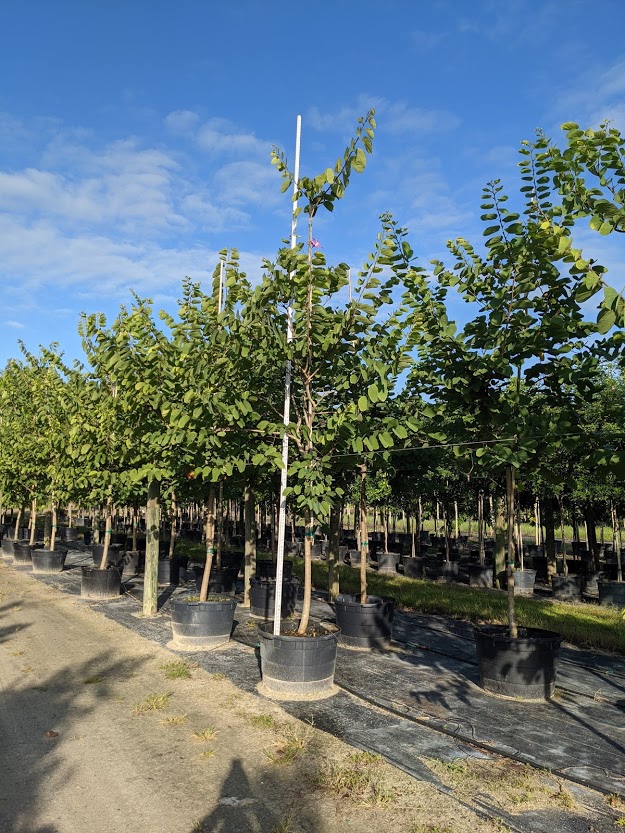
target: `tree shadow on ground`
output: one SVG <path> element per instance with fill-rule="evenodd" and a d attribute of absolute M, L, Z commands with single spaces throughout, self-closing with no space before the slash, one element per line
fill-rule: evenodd
<path fill-rule="evenodd" d="M 68 664 L 35 685 L 21 684 L 11 689 L 4 687 L 0 691 L 0 766 L 1 778 L 0 801 L 0 830 L 12 833 L 61 833 L 62 828 L 50 823 L 40 823 L 41 805 L 55 780 L 61 778 L 66 782 L 76 770 L 64 758 L 64 744 L 71 739 L 73 726 L 77 721 L 93 712 L 101 699 L 113 696 L 112 689 L 113 684 L 136 673 L 147 659 L 116 660 L 109 651 L 98 654 L 88 661 L 77 665 Z M 84 689 L 84 682 L 97 679 L 98 686 L 97 697 L 87 702 L 77 697 Z"/>
<path fill-rule="evenodd" d="M 316 833 L 323 827 L 314 807 L 314 801 L 307 801 L 306 797 L 310 795 L 310 774 L 304 771 L 304 763 L 278 768 L 274 771 L 264 771 L 259 779 L 249 778 L 240 759 L 234 759 L 220 790 L 220 797 L 214 809 L 195 824 L 188 833 L 257 833 L 270 833 L 280 830 L 302 833 Z"/>

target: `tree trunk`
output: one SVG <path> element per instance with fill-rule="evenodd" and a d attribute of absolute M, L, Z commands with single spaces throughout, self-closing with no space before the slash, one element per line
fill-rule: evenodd
<path fill-rule="evenodd" d="M 559 504 L 561 537 L 561 549 L 563 569 L 563 575 L 568 577 L 568 568 L 566 556 L 565 529 L 565 523 L 564 502 L 561 496 L 558 500 Z"/>
<path fill-rule="evenodd" d="M 383 523 L 384 545 L 384 552 L 388 552 L 388 511 L 383 511 Z M 366 519 L 365 522 L 366 525 Z"/>
<path fill-rule="evenodd" d="M 555 543 L 555 528 L 554 505 L 553 497 L 550 495 L 543 500 L 543 509 L 542 513 L 545 529 L 545 551 L 547 559 L 547 565 L 548 577 L 555 575 L 557 571 Z"/>
<path fill-rule="evenodd" d="M 588 549 L 591 555 L 593 566 L 595 571 L 599 571 L 599 554 L 596 536 L 594 508 L 590 500 L 583 505 L 583 514 L 586 527 L 586 537 Z"/>
<path fill-rule="evenodd" d="M 367 521 L 366 484 L 367 468 L 366 464 L 360 464 L 360 471 L 361 480 L 360 491 L 359 516 L 361 561 L 360 568 L 360 604 L 366 604 L 367 598 L 367 572 L 366 574 L 369 546 L 368 538 Z"/>
<path fill-rule="evenodd" d="M 495 587 L 501 580 L 501 576 L 506 570 L 506 560 L 505 556 L 506 542 L 505 515 L 505 501 L 503 497 L 498 497 L 494 503 L 494 512 L 493 516 L 494 536 L 495 545 L 494 552 L 494 577 Z M 503 590 L 503 582 L 501 585 Z"/>
<path fill-rule="evenodd" d="M 478 545 L 479 561 L 481 566 L 485 566 L 485 553 L 484 530 L 484 493 L 480 490 L 478 494 L 478 518 L 477 522 L 478 536 Z"/>
<path fill-rule="evenodd" d="M 49 547 L 50 551 L 54 551 L 56 542 L 57 522 L 57 511 L 56 504 L 54 501 L 52 504 L 52 516 L 50 544 Z"/>
<path fill-rule="evenodd" d="M 446 502 L 443 502 L 442 512 L 443 518 L 443 526 L 445 554 L 445 559 L 446 563 L 450 563 L 450 541 L 449 518 L 448 506 Z"/>
<path fill-rule="evenodd" d="M 224 513 L 223 490 L 223 481 L 220 480 L 219 485 L 217 511 L 216 552 L 215 554 L 216 566 L 219 570 L 221 567 L 222 540 L 223 532 L 223 521 Z"/>
<path fill-rule="evenodd" d="M 616 556 L 617 568 L 617 581 L 622 582 L 623 578 L 622 569 L 620 539 L 620 535 L 617 512 L 613 503 L 611 501 L 611 510 L 614 546 L 614 551 Z"/>
<path fill-rule="evenodd" d="M 176 531 L 176 497 L 175 492 L 172 492 L 171 505 L 170 537 L 168 556 L 170 561 L 174 559 Z"/>
<path fill-rule="evenodd" d="M 47 511 L 44 515 L 44 546 L 49 549 L 52 535 L 52 523 L 51 514 Z M 34 536 L 33 539 L 34 542 Z"/>
<path fill-rule="evenodd" d="M 254 487 L 250 481 L 245 486 L 244 498 L 245 551 L 244 578 L 244 594 L 243 607 L 250 607 L 250 581 L 256 572 L 256 539 L 255 516 L 255 498 Z"/>
<path fill-rule="evenodd" d="M 31 509 L 29 521 L 30 532 L 29 539 L 30 546 L 34 546 L 36 531 L 36 508 L 37 504 L 36 499 L 33 499 L 31 503 Z"/>
<path fill-rule="evenodd" d="M 515 553 L 514 534 L 515 511 L 514 507 L 515 493 L 515 469 L 509 465 L 506 469 L 507 520 L 507 544 L 508 548 L 506 568 L 507 578 L 508 604 L 507 603 L 509 632 L 511 638 L 515 640 L 518 636 L 515 607 L 514 584 Z"/>
<path fill-rule="evenodd" d="M 112 530 L 112 504 L 109 499 L 105 512 L 105 536 L 103 553 L 99 569 L 103 570 L 106 569 L 109 550 L 110 546 Z M 147 554 L 146 559 L 147 561 Z"/>
<path fill-rule="evenodd" d="M 455 533 L 456 543 L 458 546 L 460 534 L 459 516 L 459 512 L 458 501 L 454 499 L 454 507 L 455 529 Z"/>
<path fill-rule="evenodd" d="M 152 478 L 148 484 L 146 515 L 146 550 L 144 576 L 143 612 L 144 616 L 152 616 L 157 613 L 158 597 L 158 571 L 159 549 L 160 499 L 160 483 Z"/>
<path fill-rule="evenodd" d="M 13 540 L 18 540 L 19 528 L 23 512 L 23 507 L 19 506 L 14 528 Z"/>
<path fill-rule="evenodd" d="M 306 508 L 304 511 L 304 523 L 305 527 L 304 546 L 304 599 L 302 607 L 302 614 L 299 627 L 297 631 L 298 635 L 304 635 L 308 627 L 310 614 L 312 586 L 312 546 L 314 534 L 312 526 L 313 521 L 310 509 Z"/>
<path fill-rule="evenodd" d="M 328 601 L 333 602 L 340 591 L 339 587 L 340 541 L 340 522 L 342 511 L 340 505 L 332 505 L 330 512 L 328 558 Z"/>
<path fill-rule="evenodd" d="M 206 538 L 206 556 L 205 567 L 200 590 L 200 601 L 207 601 L 210 575 L 215 552 L 215 487 L 210 485 L 207 503 L 205 532 Z"/>

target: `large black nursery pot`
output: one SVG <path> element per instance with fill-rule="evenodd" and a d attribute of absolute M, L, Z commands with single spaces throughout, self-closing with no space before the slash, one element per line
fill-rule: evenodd
<path fill-rule="evenodd" d="M 481 564 L 470 564 L 468 568 L 469 585 L 472 587 L 489 588 L 493 588 L 493 568 L 480 565 Z"/>
<path fill-rule="evenodd" d="M 276 579 L 277 566 L 276 562 L 268 560 L 257 560 L 256 565 L 256 576 L 260 578 Z M 293 562 L 285 559 L 283 562 L 283 578 L 287 580 L 291 580 L 292 574 Z"/>
<path fill-rule="evenodd" d="M 359 649 L 382 648 L 390 645 L 394 612 L 394 600 L 375 596 L 367 596 L 367 603 L 361 604 L 359 595 L 341 594 L 336 597 L 334 604 L 337 625 L 340 631 L 339 638 L 340 644 L 345 647 Z"/>
<path fill-rule="evenodd" d="M 228 642 L 233 628 L 236 600 L 232 598 L 222 600 L 201 602 L 175 601 L 170 604 L 173 639 L 171 646 L 176 649 L 190 651 L 211 649 Z"/>
<path fill-rule="evenodd" d="M 436 577 L 445 581 L 457 581 L 459 574 L 459 563 L 456 561 L 450 561 L 448 562 L 444 561 L 442 562 L 438 562 L 436 566 Z"/>
<path fill-rule="evenodd" d="M 273 622 L 269 622 L 259 625 L 260 650 L 262 686 L 266 693 L 278 699 L 304 699 L 323 698 L 335 693 L 333 682 L 336 662 L 337 646 L 337 634 L 323 626 L 315 626 L 311 635 L 295 636 L 296 627 L 291 634 L 273 635 Z"/>
<path fill-rule="evenodd" d="M 272 579 L 253 577 L 250 580 L 250 615 L 266 619 L 272 618 L 274 614 L 276 580 Z M 296 582 L 291 580 L 283 580 L 282 590 L 281 616 L 285 618 L 291 616 L 295 612 L 298 592 L 298 586 Z"/>
<path fill-rule="evenodd" d="M 110 544 L 107 556 L 107 566 L 112 566 L 120 570 L 122 569 L 123 553 L 119 544 Z M 93 563 L 97 568 L 100 565 L 104 551 L 104 544 L 92 544 L 90 548 L 91 550 Z"/>
<path fill-rule="evenodd" d="M 81 582 L 81 597 L 92 599 L 106 599 L 118 597 L 121 592 L 121 577 L 119 572 L 115 568 L 111 568 L 102 570 L 83 566 L 81 569 L 82 573 Z"/>
<path fill-rule="evenodd" d="M 491 625 L 474 627 L 474 633 L 481 684 L 486 691 L 499 695 L 518 699 L 533 700 L 542 700 L 551 698 L 555 690 L 557 665 L 562 637 L 554 632 L 531 628 L 518 628 L 518 638 L 510 638 L 508 626 Z"/>
<path fill-rule="evenodd" d="M 158 577 L 157 581 L 159 586 L 176 586 L 180 583 L 181 577 L 181 573 L 184 573 L 183 577 L 183 583 L 186 579 L 186 571 L 188 562 L 188 558 L 180 556 L 176 556 L 172 559 L 166 558 L 158 560 Z"/>
<path fill-rule="evenodd" d="M 625 582 L 609 581 L 602 580 L 598 581 L 599 599 L 600 605 L 611 605 L 625 608 Z"/>
<path fill-rule="evenodd" d="M 424 561 L 423 557 L 404 557 L 403 559 L 404 577 L 415 579 L 420 578 L 424 575 Z"/>
<path fill-rule="evenodd" d="M 397 572 L 397 568 L 400 558 L 400 554 L 393 552 L 380 552 L 377 556 L 378 571 L 394 573 Z"/>
<path fill-rule="evenodd" d="M 138 550 L 129 550 L 123 553 L 121 569 L 124 578 L 130 578 L 139 574 L 144 569 L 145 557 L 145 553 Z"/>
<path fill-rule="evenodd" d="M 28 540 L 18 540 L 12 542 L 13 546 L 13 552 L 14 562 L 17 567 L 32 567 L 32 553 L 33 547 L 29 544 Z"/>
<path fill-rule="evenodd" d="M 63 572 L 64 565 L 67 554 L 67 549 L 58 548 L 52 551 L 47 549 L 34 549 L 32 552 L 32 565 L 33 573 L 44 574 L 51 574 Z"/>
<path fill-rule="evenodd" d="M 570 575 L 568 576 L 552 576 L 551 581 L 553 594 L 553 598 L 559 601 L 569 601 L 582 602 L 582 585 L 583 579 L 581 575 Z"/>
<path fill-rule="evenodd" d="M 9 538 L 5 535 L 2 539 L 1 544 L 1 549 L 2 557 L 5 561 L 9 562 L 13 562 L 14 555 L 13 540 Z"/>
<path fill-rule="evenodd" d="M 236 582 L 238 573 L 238 569 L 233 567 L 223 568 L 217 568 L 213 566 L 210 574 L 208 590 L 209 594 L 234 594 L 236 591 Z M 194 568 L 196 587 L 199 593 L 201 587 L 205 570 L 204 566 L 195 566 Z"/>

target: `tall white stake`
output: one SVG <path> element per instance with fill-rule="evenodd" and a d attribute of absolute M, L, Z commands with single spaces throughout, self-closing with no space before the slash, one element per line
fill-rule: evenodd
<path fill-rule="evenodd" d="M 225 265 L 223 259 L 220 262 L 219 286 L 218 295 L 218 312 L 220 315 L 222 311 L 223 294 L 224 284 L 224 269 Z"/>
<path fill-rule="evenodd" d="M 285 371 L 285 393 L 283 415 L 283 422 L 285 429 L 282 451 L 282 461 L 283 467 L 281 473 L 280 496 L 276 566 L 276 579 L 273 632 L 276 636 L 280 635 L 282 596 L 283 566 L 285 543 L 286 521 L 286 503 L 285 490 L 287 486 L 287 474 L 289 447 L 287 430 L 290 418 L 291 360 L 287 359 Z M 297 192 L 299 176 L 301 133 L 301 114 L 297 117 L 293 193 L 294 197 L 291 230 L 291 248 L 295 248 L 296 244 L 297 210 Z M 287 313 L 287 345 L 293 341 L 293 308 L 292 301 L 290 298 Z"/>

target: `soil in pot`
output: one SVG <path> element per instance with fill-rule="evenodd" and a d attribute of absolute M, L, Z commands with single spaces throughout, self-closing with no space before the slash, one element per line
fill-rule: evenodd
<path fill-rule="evenodd" d="M 482 588 L 486 587 L 491 588 L 493 587 L 493 568 L 480 565 L 470 564 L 468 568 L 469 585 L 472 587 L 478 587 Z"/>
<path fill-rule="evenodd" d="M 341 594 L 335 599 L 334 606 L 337 625 L 340 631 L 339 642 L 343 647 L 358 649 L 384 648 L 390 645 L 392 633 L 392 623 L 394 615 L 394 600 L 375 596 L 368 596 L 365 604 L 360 603 L 358 595 Z"/>
<path fill-rule="evenodd" d="M 170 604 L 173 639 L 168 646 L 178 650 L 194 651 L 199 650 L 209 650 L 228 642 L 233 628 L 236 600 L 231 598 L 216 600 L 209 600 L 205 602 L 193 601 L 175 601 Z"/>
<path fill-rule="evenodd" d="M 32 565 L 33 573 L 44 574 L 62 573 L 67 554 L 67 550 L 63 549 L 56 549 L 52 551 L 45 549 L 35 549 L 32 553 Z"/>
<path fill-rule="evenodd" d="M 96 568 L 82 567 L 81 590 L 81 597 L 92 599 L 106 599 L 118 597 L 121 592 L 121 578 L 120 574 L 116 569 L 112 568 L 102 570 Z"/>
<path fill-rule="evenodd" d="M 311 628 L 306 636 L 295 636 L 296 626 L 291 633 L 283 628 L 279 636 L 273 635 L 273 622 L 259 625 L 261 669 L 262 677 L 261 691 L 277 699 L 321 699 L 334 694 L 336 690 L 333 684 L 336 661 L 337 645 L 337 634 L 321 625 Z"/>
<path fill-rule="evenodd" d="M 250 615 L 267 620 L 273 617 L 275 601 L 275 580 L 252 577 L 250 581 Z M 291 580 L 284 580 L 282 588 L 281 614 L 284 619 L 293 615 L 296 607 L 298 587 L 297 583 Z"/>
<path fill-rule="evenodd" d="M 507 626 L 483 626 L 474 628 L 474 632 L 481 683 L 485 690 L 498 695 L 525 700 L 542 700 L 551 698 L 554 693 L 559 650 L 562 639 L 560 635 L 554 632 L 529 628 L 518 628 L 519 636 L 515 639 L 510 638 Z"/>
<path fill-rule="evenodd" d="M 582 599 L 582 576 L 571 575 L 569 576 L 552 576 L 551 581 L 553 594 L 553 598 L 559 601 L 571 601 L 580 602 Z"/>
<path fill-rule="evenodd" d="M 621 608 L 625 608 L 625 582 L 609 581 L 598 581 L 599 605 L 610 605 L 617 606 Z"/>

